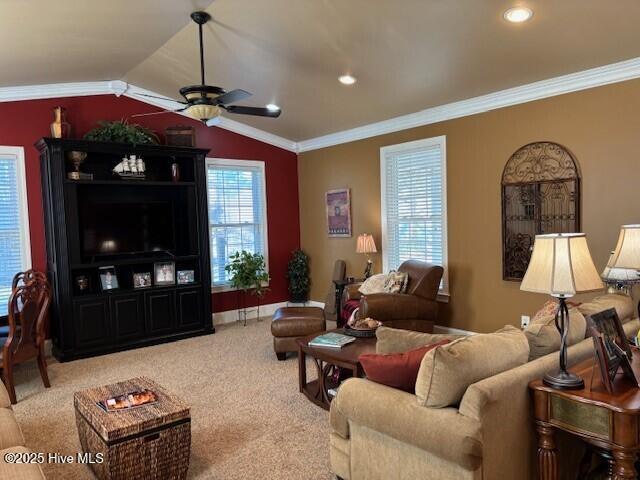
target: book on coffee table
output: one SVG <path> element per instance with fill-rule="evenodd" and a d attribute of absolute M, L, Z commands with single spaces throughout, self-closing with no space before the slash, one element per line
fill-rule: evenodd
<path fill-rule="evenodd" d="M 324 347 L 338 349 L 342 348 L 343 346 L 355 341 L 355 337 L 353 337 L 334 332 L 330 332 L 318 336 L 311 340 L 307 345 L 314 347 Z"/>

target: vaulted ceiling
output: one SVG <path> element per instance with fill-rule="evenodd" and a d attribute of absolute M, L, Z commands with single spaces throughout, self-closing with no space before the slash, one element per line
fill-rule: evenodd
<path fill-rule="evenodd" d="M 160 94 L 179 99 L 178 88 L 199 82 L 197 30 L 188 13 L 204 7 L 214 18 L 205 28 L 205 51 L 208 83 L 229 89 L 242 88 L 255 94 L 244 103 L 259 106 L 272 102 L 282 106 L 283 114 L 278 120 L 236 116 L 230 118 L 296 141 L 363 125 L 474 96 L 640 56 L 640 1 L 564 0 L 257 0 L 134 0 L 84 1 L 70 0 L 0 0 L 0 86 L 121 79 Z M 523 24 L 509 24 L 501 16 L 513 4 L 525 4 L 534 11 L 533 19 Z M 351 72 L 359 81 L 350 87 L 339 84 L 337 76 Z"/>

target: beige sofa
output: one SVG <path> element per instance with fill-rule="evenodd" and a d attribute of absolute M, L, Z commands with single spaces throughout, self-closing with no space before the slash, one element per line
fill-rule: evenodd
<path fill-rule="evenodd" d="M 537 440 L 531 413 L 532 405 L 527 383 L 558 367 L 558 351 L 470 384 L 457 407 L 431 408 L 420 405 L 415 395 L 362 379 L 351 379 L 344 382 L 331 406 L 330 460 L 333 473 L 346 480 L 409 479 L 439 480 L 464 479 L 474 480 L 521 479 L 536 479 L 536 456 Z M 561 460 L 561 478 L 573 478 L 566 472 L 574 472 L 585 446 L 568 435 L 558 434 L 558 441 Z M 568 348 L 569 366 L 593 356 L 593 341 L 589 337 Z M 629 316 L 623 319 L 625 331 L 634 336 L 640 327 L 640 321 L 630 319 L 632 309 L 628 309 Z M 607 301 L 602 299 L 594 304 L 584 304 L 584 309 L 598 311 L 607 306 Z"/>
<path fill-rule="evenodd" d="M 23 480 L 41 480 L 45 478 L 40 467 L 37 463 L 11 463 L 6 461 L 7 454 L 11 453 L 18 454 L 28 454 L 32 452 L 25 445 L 25 441 L 19 426 L 16 421 L 11 405 L 9 397 L 3 383 L 0 380 L 0 479 Z M 26 462 L 29 458 L 21 458 Z"/>

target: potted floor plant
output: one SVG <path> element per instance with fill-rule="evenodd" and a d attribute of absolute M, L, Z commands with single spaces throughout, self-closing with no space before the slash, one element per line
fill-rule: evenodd
<path fill-rule="evenodd" d="M 304 303 L 308 301 L 310 288 L 309 265 L 309 257 L 303 250 L 298 249 L 293 252 L 292 257 L 288 263 L 287 274 L 289 283 L 288 288 L 290 296 L 291 303 Z"/>
<path fill-rule="evenodd" d="M 266 270 L 265 261 L 263 255 L 257 253 L 253 254 L 243 250 L 230 256 L 230 261 L 225 267 L 226 272 L 230 274 L 230 285 L 238 291 L 239 321 L 243 321 L 246 327 L 247 313 L 247 295 L 254 295 L 258 298 L 257 311 L 257 316 L 260 321 L 260 301 L 269 290 L 267 286 L 270 278 Z"/>

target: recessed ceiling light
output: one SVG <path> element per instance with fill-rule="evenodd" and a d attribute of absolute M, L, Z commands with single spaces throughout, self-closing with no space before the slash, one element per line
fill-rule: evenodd
<path fill-rule="evenodd" d="M 351 75 L 347 74 L 339 77 L 340 84 L 341 83 L 345 85 L 352 85 L 356 83 L 356 78 Z"/>
<path fill-rule="evenodd" d="M 275 112 L 280 110 L 280 108 L 278 105 L 271 103 L 270 103 L 265 106 L 267 109 L 267 110 Z"/>
<path fill-rule="evenodd" d="M 524 7 L 515 7 L 509 9 L 505 11 L 503 15 L 504 19 L 510 22 L 515 23 L 521 23 L 529 20 L 533 16 L 533 12 L 531 9 Z"/>

